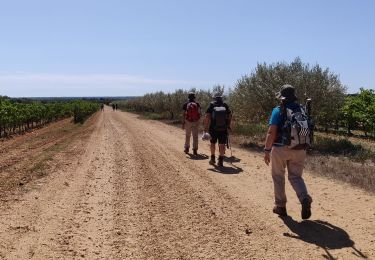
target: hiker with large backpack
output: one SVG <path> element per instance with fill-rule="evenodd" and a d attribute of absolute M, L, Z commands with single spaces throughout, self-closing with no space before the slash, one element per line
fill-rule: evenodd
<path fill-rule="evenodd" d="M 312 199 L 307 190 L 306 185 L 302 176 L 306 155 L 306 150 L 311 146 L 313 135 L 313 125 L 311 117 L 310 105 L 305 106 L 298 104 L 294 87 L 290 85 L 283 85 L 276 96 L 280 101 L 280 106 L 273 109 L 269 122 L 269 128 L 267 134 L 264 150 L 264 160 L 267 165 L 271 164 L 272 177 L 274 185 L 275 205 L 273 209 L 274 213 L 280 216 L 287 216 L 286 204 L 287 200 L 285 190 L 285 167 L 288 171 L 288 179 L 296 193 L 302 206 L 301 215 L 302 219 L 308 219 L 311 215 L 311 207 Z"/>
<path fill-rule="evenodd" d="M 189 153 L 190 143 L 190 138 L 192 134 L 193 136 L 193 154 L 197 156 L 198 146 L 198 141 L 199 123 L 201 115 L 201 108 L 199 103 L 195 101 L 196 98 L 195 93 L 191 92 L 188 95 L 188 102 L 186 102 L 183 106 L 183 111 L 182 128 L 185 129 L 185 140 L 184 151 L 185 153 Z"/>
<path fill-rule="evenodd" d="M 227 142 L 228 136 L 228 131 L 230 130 L 231 118 L 231 112 L 228 105 L 224 102 L 221 94 L 217 92 L 214 96 L 214 101 L 210 103 L 206 113 L 204 124 L 204 131 L 209 133 L 211 137 L 211 147 L 211 157 L 209 163 L 214 166 L 216 162 L 215 157 L 215 152 L 216 142 L 219 146 L 218 166 L 223 166 L 223 163 L 225 151 L 225 147 Z"/>

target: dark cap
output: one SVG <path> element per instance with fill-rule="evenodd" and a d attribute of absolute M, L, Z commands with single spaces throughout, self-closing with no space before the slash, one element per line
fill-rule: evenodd
<path fill-rule="evenodd" d="M 190 100 L 194 100 L 195 98 L 196 97 L 194 92 L 189 92 L 188 95 L 188 99 Z"/>
<path fill-rule="evenodd" d="M 214 93 L 213 94 L 213 98 L 216 99 L 222 99 L 222 94 L 220 92 L 216 92 Z"/>
<path fill-rule="evenodd" d="M 281 87 L 279 92 L 276 93 L 276 98 L 280 98 L 284 97 L 288 100 L 293 100 L 293 101 L 297 99 L 295 93 L 295 89 L 292 85 L 286 84 Z"/>

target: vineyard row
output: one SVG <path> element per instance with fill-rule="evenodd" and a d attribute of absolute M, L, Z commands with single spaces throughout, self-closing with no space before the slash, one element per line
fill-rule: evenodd
<path fill-rule="evenodd" d="M 99 104 L 95 102 L 87 101 L 54 102 L 43 103 L 41 102 L 30 102 L 32 103 L 17 102 L 7 99 L 0 99 L 0 138 L 8 136 L 16 133 L 20 133 L 29 130 L 33 128 L 42 126 L 48 123 L 73 116 L 75 123 L 81 123 L 88 117 L 99 110 Z"/>

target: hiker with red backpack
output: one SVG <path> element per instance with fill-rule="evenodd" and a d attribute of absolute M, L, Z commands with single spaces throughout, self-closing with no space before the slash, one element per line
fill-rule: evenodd
<path fill-rule="evenodd" d="M 190 138 L 192 134 L 193 136 L 193 154 L 197 156 L 198 146 L 198 139 L 199 123 L 201 115 L 201 108 L 199 103 L 195 101 L 196 98 L 195 93 L 191 92 L 188 95 L 188 102 L 186 102 L 183 106 L 183 111 L 182 128 L 185 129 L 185 140 L 184 151 L 186 154 L 189 153 L 190 143 Z"/>
<path fill-rule="evenodd" d="M 204 123 L 204 131 L 209 133 L 211 137 L 210 143 L 211 157 L 209 163 L 214 166 L 216 162 L 215 157 L 215 152 L 216 142 L 219 146 L 218 166 L 222 168 L 224 159 L 225 149 L 228 139 L 228 132 L 231 128 L 230 129 L 231 119 L 231 111 L 228 106 L 223 100 L 222 93 L 215 93 L 213 97 L 214 101 L 210 103 L 210 104 L 206 112 L 206 115 Z"/>
<path fill-rule="evenodd" d="M 281 101 L 279 106 L 273 109 L 269 124 L 264 150 L 264 160 L 267 165 L 271 164 L 271 169 L 274 186 L 275 205 L 273 209 L 274 213 L 280 216 L 287 216 L 286 204 L 287 200 L 285 190 L 285 167 L 288 171 L 288 179 L 296 193 L 299 200 L 302 206 L 301 215 L 302 219 L 308 219 L 311 215 L 311 206 L 312 200 L 307 190 L 306 185 L 302 177 L 306 155 L 306 149 L 310 147 L 313 139 L 313 125 L 310 113 L 309 99 L 306 107 L 299 104 L 296 97 L 294 87 L 290 85 L 283 85 L 277 94 L 277 98 Z"/>

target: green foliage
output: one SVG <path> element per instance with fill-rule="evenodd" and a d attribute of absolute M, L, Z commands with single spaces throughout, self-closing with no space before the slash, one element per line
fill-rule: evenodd
<path fill-rule="evenodd" d="M 313 114 L 317 124 L 325 125 L 329 125 L 334 122 L 339 118 L 339 110 L 343 103 L 345 96 L 345 89 L 340 82 L 337 76 L 330 72 L 329 69 L 323 69 L 318 65 L 312 66 L 305 64 L 297 57 L 292 63 L 278 63 L 269 65 L 265 64 L 258 64 L 254 72 L 239 79 L 235 87 L 231 93 L 230 98 L 233 109 L 237 111 L 237 116 L 242 120 L 253 122 L 261 122 L 267 120 L 273 107 L 279 103 L 275 97 L 275 93 L 279 91 L 281 86 L 285 84 L 292 84 L 295 88 L 299 102 L 304 103 L 307 98 L 312 98 L 314 106 Z"/>
<path fill-rule="evenodd" d="M 281 86 L 288 83 L 295 87 L 297 96 L 300 103 L 304 103 L 308 97 L 312 99 L 312 116 L 317 127 L 326 131 L 333 129 L 336 133 L 345 126 L 349 130 L 363 130 L 366 136 L 369 133 L 375 136 L 375 91 L 362 89 L 358 95 L 346 96 L 346 89 L 341 83 L 337 75 L 333 74 L 328 68 L 324 69 L 317 65 L 311 66 L 302 62 L 300 58 L 296 58 L 292 63 L 281 62 L 270 64 L 258 64 L 254 72 L 239 79 L 235 87 L 227 92 L 227 102 L 230 106 L 235 119 L 240 125 L 236 131 L 243 132 L 244 125 L 252 125 L 245 131 L 252 132 L 260 124 L 266 124 L 272 110 L 276 106 L 281 102 L 275 98 L 275 93 L 279 91 Z M 182 104 L 187 101 L 188 91 L 180 89 L 172 93 L 157 92 L 119 103 L 120 108 L 133 111 L 159 114 L 163 119 L 168 118 L 173 120 L 181 119 L 182 109 Z M 189 91 L 195 91 L 197 100 L 201 105 L 203 112 L 212 100 L 212 96 L 214 92 L 224 93 L 224 86 L 216 85 L 209 91 L 193 89 Z"/>
<path fill-rule="evenodd" d="M 237 123 L 233 130 L 238 134 L 242 135 L 247 136 L 259 137 L 263 139 L 268 128 L 268 125 L 263 124 L 239 123 L 238 125 Z"/>
<path fill-rule="evenodd" d="M 209 104 L 212 100 L 212 96 L 214 92 L 219 91 L 224 92 L 224 87 L 219 85 L 214 87 L 213 86 L 213 90 L 198 90 L 194 88 L 190 89 L 189 91 L 185 90 L 179 89 L 172 93 L 157 92 L 151 94 L 147 94 L 141 97 L 136 98 L 120 102 L 118 102 L 120 108 L 125 110 L 132 111 L 141 112 L 147 114 L 159 114 L 161 118 L 174 120 L 182 118 L 182 107 L 184 103 L 188 101 L 188 93 L 192 91 L 196 93 L 196 99 L 201 105 L 202 113 L 204 113 Z M 154 118 L 157 116 L 153 115 L 152 117 Z"/>
<path fill-rule="evenodd" d="M 375 135 L 375 94 L 374 90 L 368 90 L 361 88 L 359 94 L 357 95 L 348 96 L 345 101 L 344 105 L 341 110 L 343 116 L 344 122 L 348 130 L 348 134 L 351 134 L 351 130 L 358 128 L 365 132 L 366 137 L 369 132 Z"/>
<path fill-rule="evenodd" d="M 99 104 L 94 102 L 82 101 L 78 100 L 72 102 L 71 105 L 75 123 L 83 123 L 88 117 L 94 113 L 99 110 Z"/>
<path fill-rule="evenodd" d="M 45 103 L 32 101 L 15 101 L 2 97 L 0 99 L 0 137 L 9 135 L 17 132 L 21 132 L 32 128 L 38 126 L 54 121 L 74 115 L 75 122 L 81 122 L 90 115 L 99 109 L 99 104 L 97 103 L 86 101 L 60 102 L 49 102 Z"/>

